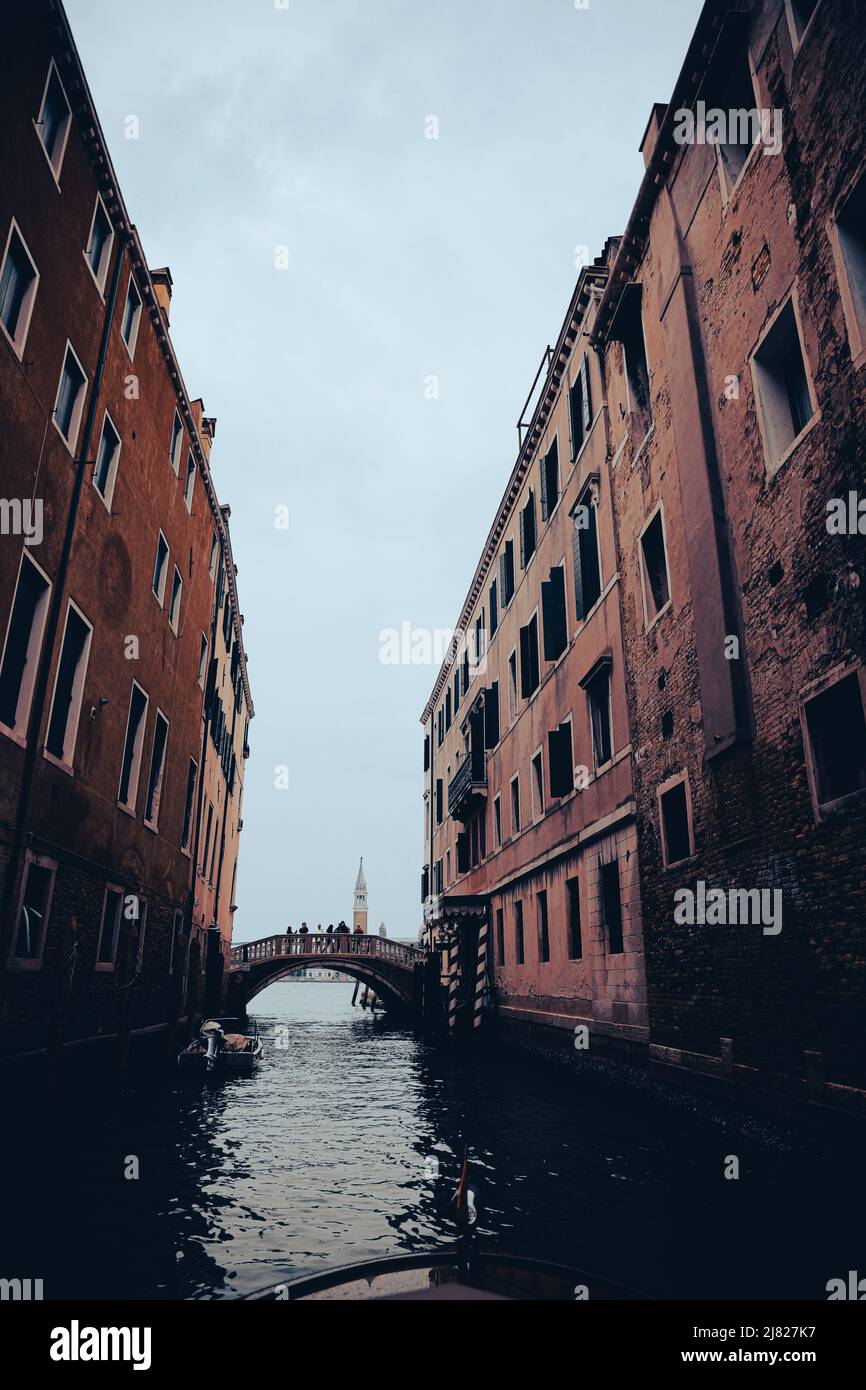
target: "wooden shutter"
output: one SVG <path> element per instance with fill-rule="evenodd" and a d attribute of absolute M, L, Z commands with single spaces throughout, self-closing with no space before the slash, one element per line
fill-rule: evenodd
<path fill-rule="evenodd" d="M 509 600 L 507 582 L 506 559 L 506 553 L 505 548 L 500 556 L 499 570 L 500 568 L 500 590 L 502 598 L 503 606 L 506 606 Z"/>
<path fill-rule="evenodd" d="M 541 584 L 543 624 L 543 637 L 544 659 L 548 661 L 556 660 L 563 652 L 567 643 L 564 576 L 562 567 L 556 567 L 550 571 L 550 580 Z"/>
<path fill-rule="evenodd" d="M 468 871 L 470 867 L 470 859 L 469 836 L 468 832 L 459 832 L 457 838 L 457 862 L 458 872 L 462 873 Z"/>
<path fill-rule="evenodd" d="M 574 423 L 574 404 L 576 388 L 577 383 L 575 382 L 568 388 L 568 408 L 567 412 L 569 429 L 569 442 L 570 456 L 573 460 L 576 454 Z"/>
<path fill-rule="evenodd" d="M 424 742 L 424 760 L 423 769 L 426 773 L 430 766 L 430 739 L 429 735 L 425 735 Z"/>
<path fill-rule="evenodd" d="M 588 435 L 592 421 L 591 391 L 588 358 L 585 354 L 582 361 L 580 377 L 582 384 L 582 425 L 584 438 Z"/>
<path fill-rule="evenodd" d="M 577 620 L 581 621 L 585 615 L 585 606 L 584 602 L 582 568 L 580 541 L 580 530 L 575 526 L 572 541 L 572 550 L 574 577 L 575 610 Z"/>
<path fill-rule="evenodd" d="M 485 692 L 485 747 L 490 750 L 498 744 L 500 735 L 499 726 L 499 687 L 498 682 L 494 682 Z"/>
<path fill-rule="evenodd" d="M 572 764 L 571 726 L 567 723 L 561 725 L 555 730 L 548 732 L 548 743 L 549 783 L 551 797 L 561 797 L 569 794 L 574 786 L 574 774 Z"/>
<path fill-rule="evenodd" d="M 519 527 L 520 545 L 520 564 L 521 568 L 525 568 L 526 560 L 526 541 L 525 537 L 526 521 L 526 509 L 524 508 L 520 513 Z"/>
<path fill-rule="evenodd" d="M 522 698 L 527 699 L 532 692 L 530 684 L 530 646 L 529 627 L 520 627 L 520 691 Z"/>
<path fill-rule="evenodd" d="M 540 494 L 541 516 L 543 521 L 547 520 L 548 514 L 547 478 L 548 454 L 541 460 L 540 473 Z"/>
<path fill-rule="evenodd" d="M 494 636 L 498 626 L 498 603 L 497 582 L 494 578 L 490 586 L 489 595 L 490 617 L 490 633 L 491 639 Z"/>

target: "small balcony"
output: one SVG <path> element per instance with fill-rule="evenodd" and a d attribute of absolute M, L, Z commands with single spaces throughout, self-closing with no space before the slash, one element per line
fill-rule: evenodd
<path fill-rule="evenodd" d="M 487 785 L 486 766 L 482 754 L 482 758 L 467 756 L 448 786 L 448 811 L 456 819 L 465 823 L 477 808 L 479 803 L 487 799 Z"/>

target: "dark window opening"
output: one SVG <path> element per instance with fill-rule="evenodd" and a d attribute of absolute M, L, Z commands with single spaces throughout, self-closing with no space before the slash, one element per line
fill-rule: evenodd
<path fill-rule="evenodd" d="M 520 567 L 525 569 L 535 551 L 536 545 L 535 501 L 534 492 L 530 489 L 527 502 L 520 514 Z"/>
<path fill-rule="evenodd" d="M 124 805 L 131 806 L 135 797 L 135 789 L 132 785 L 133 768 L 138 763 L 138 755 L 143 737 L 143 726 L 147 705 L 147 698 L 137 686 L 133 685 L 131 693 L 118 799 Z"/>
<path fill-rule="evenodd" d="M 608 669 L 603 669 L 587 685 L 593 741 L 594 766 L 598 768 L 609 762 L 612 756 L 612 742 L 610 708 L 610 674 Z"/>
<path fill-rule="evenodd" d="M 597 507 L 592 503 L 591 490 L 585 490 L 573 514 L 575 528 L 572 540 L 572 551 L 574 575 L 575 607 L 577 620 L 582 621 L 598 600 L 601 593 L 601 578 L 597 526 Z"/>
<path fill-rule="evenodd" d="M 109 889 L 106 894 L 97 960 L 98 964 L 113 964 L 116 959 L 117 946 L 119 933 L 123 895 L 119 890 Z"/>
<path fill-rule="evenodd" d="M 669 601 L 670 594 L 662 516 L 659 510 L 641 536 L 641 551 L 643 560 L 647 615 L 647 623 L 651 622 Z"/>
<path fill-rule="evenodd" d="M 50 722 L 46 742 L 46 749 L 61 762 L 65 760 L 69 743 L 74 733 L 73 724 L 75 723 L 73 705 L 78 679 L 81 673 L 90 630 L 78 613 L 70 605 L 67 615 L 67 620 L 59 662 Z"/>
<path fill-rule="evenodd" d="M 807 702 L 804 707 L 811 749 L 818 805 L 826 805 L 866 788 L 866 723 L 861 686 L 857 672 L 853 672 Z"/>
<path fill-rule="evenodd" d="M 38 960 L 42 950 L 52 879 L 52 870 L 32 861 L 27 864 L 25 886 L 21 906 L 16 937 L 15 958 L 21 960 Z"/>
<path fill-rule="evenodd" d="M 537 896 L 538 918 L 538 942 L 539 962 L 544 963 L 549 962 L 550 954 L 547 895 L 547 891 L 540 891 Z"/>
<path fill-rule="evenodd" d="M 197 766 L 194 760 L 190 759 L 185 799 L 181 845 L 184 849 L 189 847 L 192 825 L 193 802 L 196 783 Z"/>
<path fill-rule="evenodd" d="M 567 722 L 559 725 L 557 729 L 548 733 L 548 753 L 550 794 L 552 798 L 567 796 L 574 788 L 574 779 L 571 724 Z"/>
<path fill-rule="evenodd" d="M 520 629 L 520 660 L 521 694 L 524 699 L 530 698 L 540 684 L 540 675 L 537 614 L 534 614 L 529 623 Z"/>
<path fill-rule="evenodd" d="M 686 785 L 685 781 L 681 781 L 660 796 L 663 846 L 665 863 L 669 865 L 678 863 L 689 858 L 692 853 L 692 848 L 689 824 Z"/>
<path fill-rule="evenodd" d="M 776 466 L 810 421 L 814 413 L 793 300 L 789 299 L 754 355 L 755 372 L 770 466 Z"/>
<path fill-rule="evenodd" d="M 568 908 L 568 958 L 574 960 L 582 958 L 582 943 L 580 910 L 579 879 L 576 877 L 566 880 Z"/>
<path fill-rule="evenodd" d="M 567 647 L 565 580 L 564 566 L 558 566 L 550 570 L 549 580 L 541 583 L 544 654 L 545 661 L 556 661 Z"/>
<path fill-rule="evenodd" d="M 524 945 L 524 937 L 523 904 L 521 900 L 515 901 L 515 957 L 517 965 L 523 965 L 525 960 Z"/>
<path fill-rule="evenodd" d="M 27 296 L 35 284 L 36 273 L 18 233 L 13 229 L 9 242 L 8 250 L 0 278 L 0 317 L 11 339 L 15 342 L 22 327 L 22 312 Z"/>
<path fill-rule="evenodd" d="M 579 373 L 569 390 L 569 416 L 572 459 L 576 458 L 590 431 L 592 419 L 591 389 L 588 357 L 584 355 Z"/>
<path fill-rule="evenodd" d="M 25 555 L 22 560 L 21 569 L 14 599 L 0 674 L 0 721 L 9 728 L 18 730 L 26 721 L 29 702 L 24 689 L 31 690 L 35 676 L 35 665 L 40 643 L 49 589 L 48 583 Z"/>
<path fill-rule="evenodd" d="M 544 792 L 543 759 L 540 751 L 532 758 L 533 780 L 533 788 L 537 813 L 541 816 L 544 812 Z"/>
<path fill-rule="evenodd" d="M 497 963 L 500 967 L 505 965 L 505 944 L 504 921 L 504 910 L 500 908 L 496 910 L 495 924 Z"/>
<path fill-rule="evenodd" d="M 436 780 L 435 798 L 436 824 L 441 824 L 443 819 L 443 782 L 441 778 Z"/>
<path fill-rule="evenodd" d="M 497 582 L 494 578 L 489 589 L 490 629 L 491 640 L 496 633 L 498 626 L 498 609 Z"/>
<path fill-rule="evenodd" d="M 609 954 L 621 954 L 624 950 L 620 893 L 620 882 L 618 860 L 599 866 L 600 877 L 602 916 L 606 948 Z"/>
<path fill-rule="evenodd" d="M 503 552 L 500 558 L 500 591 L 503 607 L 507 606 L 513 597 L 515 589 L 514 554 L 513 541 L 509 540 L 505 544 Z"/>
<path fill-rule="evenodd" d="M 542 520 L 547 520 L 555 508 L 559 499 L 559 478 L 558 441 L 555 436 L 550 448 L 542 460 L 540 468 L 540 500 Z"/>

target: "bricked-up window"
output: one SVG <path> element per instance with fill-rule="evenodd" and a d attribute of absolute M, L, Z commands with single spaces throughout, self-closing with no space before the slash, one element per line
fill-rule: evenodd
<path fill-rule="evenodd" d="M 570 960 L 582 959 L 582 943 L 580 909 L 579 879 L 574 877 L 566 881 L 568 921 L 568 954 Z"/>
<path fill-rule="evenodd" d="M 550 797 L 555 798 L 569 795 L 574 786 L 574 778 L 571 722 L 567 721 L 559 725 L 557 729 L 548 733 L 548 754 Z"/>
<path fill-rule="evenodd" d="M 501 800 L 501 794 L 497 794 L 493 803 L 494 818 L 495 844 L 496 848 L 501 848 L 502 842 Z"/>
<path fill-rule="evenodd" d="M 523 913 L 523 904 L 521 900 L 516 900 L 515 905 L 515 960 L 517 965 L 523 965 L 525 960 L 524 926 Z"/>
<path fill-rule="evenodd" d="M 601 911 L 605 945 L 608 954 L 621 954 L 624 948 L 623 939 L 619 867 L 618 860 L 614 860 L 609 863 L 599 865 Z"/>
<path fill-rule="evenodd" d="M 23 353 L 39 279 L 39 275 L 34 262 L 14 220 L 11 225 L 0 273 L 0 322 L 19 359 Z"/>
<path fill-rule="evenodd" d="M 511 819 L 512 833 L 517 834 L 521 828 L 520 801 L 519 773 L 512 780 L 510 784 L 511 806 Z"/>
<path fill-rule="evenodd" d="M 594 764 L 597 769 L 608 763 L 612 756 L 612 741 L 610 699 L 610 670 L 608 666 L 604 666 L 590 678 L 586 686 L 592 732 Z"/>
<path fill-rule="evenodd" d="M 183 429 L 181 417 L 177 409 L 175 408 L 172 425 L 172 429 L 169 452 L 171 466 L 176 475 L 179 476 L 181 452 L 183 439 Z"/>
<path fill-rule="evenodd" d="M 179 571 L 175 565 L 173 575 L 171 595 L 169 610 L 169 622 L 173 631 L 177 634 L 179 626 L 180 611 L 182 598 L 182 579 Z"/>
<path fill-rule="evenodd" d="M 500 736 L 499 705 L 499 684 L 496 680 L 490 687 L 485 690 L 484 701 L 484 745 L 486 749 L 494 749 L 498 743 Z"/>
<path fill-rule="evenodd" d="M 194 799 L 197 777 L 197 765 L 195 760 L 190 757 L 185 798 L 183 820 L 181 844 L 183 849 L 189 849 L 190 845 L 192 830 Z"/>
<path fill-rule="evenodd" d="M 97 195 L 85 256 L 92 275 L 101 294 L 104 290 L 114 237 L 114 231 L 100 196 Z"/>
<path fill-rule="evenodd" d="M 629 408 L 634 424 L 634 432 L 637 442 L 642 441 L 649 429 L 652 422 L 649 379 L 642 315 L 642 288 L 638 283 L 626 286 L 611 331 L 612 336 L 622 343 Z"/>
<path fill-rule="evenodd" d="M 572 541 L 572 552 L 574 579 L 575 611 L 577 620 L 582 621 L 597 602 L 601 594 L 602 584 L 597 525 L 597 484 L 593 482 L 584 489 L 571 515 L 574 523 L 574 531 Z"/>
<path fill-rule="evenodd" d="M 499 589 L 503 608 L 507 606 L 513 597 L 515 589 L 514 554 L 513 541 L 509 540 L 505 544 L 500 559 Z"/>
<path fill-rule="evenodd" d="M 133 276 L 130 271 L 121 324 L 121 335 L 131 357 L 134 358 L 140 320 L 142 301 Z"/>
<path fill-rule="evenodd" d="M 85 678 L 93 629 L 77 608 L 70 602 L 68 606 L 53 695 L 45 750 L 68 768 L 73 762 Z"/>
<path fill-rule="evenodd" d="M 504 920 L 504 910 L 500 908 L 496 909 L 495 924 L 496 946 L 496 959 L 499 966 L 505 966 L 505 943 Z"/>
<path fill-rule="evenodd" d="M 556 508 L 559 498 L 559 473 L 558 440 L 555 436 L 550 447 L 540 463 L 540 503 L 542 520 L 547 520 Z"/>
<path fill-rule="evenodd" d="M 86 387 L 86 375 L 70 343 L 67 341 L 66 350 L 57 393 L 53 415 L 54 423 L 73 454 L 76 447 L 80 426 Z"/>
<path fill-rule="evenodd" d="M 669 865 L 677 864 L 689 858 L 693 851 L 686 780 L 682 779 L 668 789 L 660 791 L 659 798 L 664 864 Z"/>
<path fill-rule="evenodd" d="M 148 700 L 147 695 L 137 683 L 133 681 L 131 690 L 123 755 L 118 793 L 118 802 L 134 812 L 140 771 Z"/>
<path fill-rule="evenodd" d="M 489 589 L 490 632 L 491 640 L 496 633 L 498 626 L 498 590 L 497 581 L 495 578 L 491 583 Z"/>
<path fill-rule="evenodd" d="M 37 131 L 55 177 L 59 177 L 61 169 L 71 122 L 71 110 L 62 84 L 52 59 L 36 124 Z"/>
<path fill-rule="evenodd" d="M 152 590 L 162 608 L 164 600 L 169 552 L 168 544 L 162 532 L 159 531 L 152 582 Z"/>
<path fill-rule="evenodd" d="M 843 302 L 852 354 L 856 358 L 866 345 L 866 173 L 863 173 L 839 212 L 835 226 L 838 271 L 843 290 Z"/>
<path fill-rule="evenodd" d="M 525 699 L 530 698 L 540 684 L 539 648 L 538 641 L 538 618 L 536 612 L 525 627 L 520 627 L 520 658 L 521 696 Z"/>
<path fill-rule="evenodd" d="M 25 862 L 22 890 L 13 951 L 13 961 L 37 964 L 41 961 L 50 911 L 57 863 L 47 858 L 33 855 L 28 851 Z"/>
<path fill-rule="evenodd" d="M 106 409 L 103 421 L 93 472 L 93 484 L 110 509 L 121 448 L 120 437 Z"/>
<path fill-rule="evenodd" d="M 156 716 L 146 799 L 144 821 L 155 829 L 158 825 L 164 773 L 169 724 L 162 712 L 158 710 Z"/>
<path fill-rule="evenodd" d="M 22 737 L 26 734 L 39 654 L 41 646 L 51 585 L 37 565 L 23 552 L 0 668 L 0 724 Z"/>
<path fill-rule="evenodd" d="M 541 890 L 537 896 L 538 959 L 540 963 L 549 962 L 550 956 L 547 891 Z"/>
<path fill-rule="evenodd" d="M 541 588 L 544 658 L 548 661 L 555 661 L 563 654 L 568 643 L 566 615 L 565 574 L 564 566 L 560 565 L 550 569 L 548 581 L 542 581 Z"/>
<path fill-rule="evenodd" d="M 650 625 L 666 607 L 670 598 L 670 592 L 662 511 L 659 509 L 641 535 L 640 545 L 646 625 Z"/>
<path fill-rule="evenodd" d="M 812 419 L 814 410 L 793 295 L 778 314 L 753 355 L 752 364 L 762 423 L 767 462 L 771 471 L 778 466 Z"/>
<path fill-rule="evenodd" d="M 96 969 L 113 969 L 116 962 L 124 894 L 120 886 L 110 885 L 106 887 L 96 958 Z"/>
<path fill-rule="evenodd" d="M 191 450 L 188 454 L 186 470 L 186 475 L 184 489 L 184 500 L 188 511 L 192 511 L 192 506 L 196 469 L 195 460 Z"/>
<path fill-rule="evenodd" d="M 441 825 L 443 818 L 443 780 L 439 777 L 436 781 L 435 794 L 435 814 L 436 824 Z"/>
<path fill-rule="evenodd" d="M 536 549 L 536 534 L 535 501 L 534 492 L 530 489 L 527 502 L 520 513 L 520 567 L 525 569 Z"/>
<path fill-rule="evenodd" d="M 808 734 L 815 802 L 818 807 L 827 808 L 846 797 L 866 789 L 866 726 L 863 691 L 859 670 L 855 670 L 805 702 L 805 720 Z"/>
<path fill-rule="evenodd" d="M 577 457 L 589 433 L 592 422 L 592 408 L 590 374 L 588 357 L 584 354 L 578 375 L 569 389 L 568 398 L 571 454 L 572 460 Z"/>
<path fill-rule="evenodd" d="M 544 790 L 543 757 L 542 752 L 540 751 L 532 757 L 532 773 L 533 811 L 535 816 L 541 816 L 544 812 Z"/>

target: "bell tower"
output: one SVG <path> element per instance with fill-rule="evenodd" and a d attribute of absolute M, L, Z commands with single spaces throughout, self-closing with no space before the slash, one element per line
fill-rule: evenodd
<path fill-rule="evenodd" d="M 363 933 L 367 934 L 367 887 L 363 867 L 363 856 L 361 859 L 354 892 L 353 917 L 353 930 L 360 929 Z"/>

